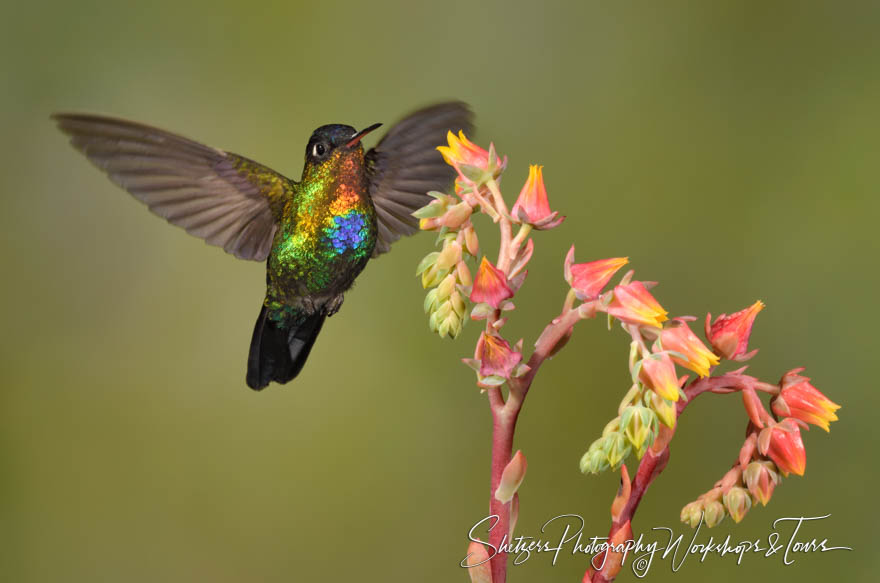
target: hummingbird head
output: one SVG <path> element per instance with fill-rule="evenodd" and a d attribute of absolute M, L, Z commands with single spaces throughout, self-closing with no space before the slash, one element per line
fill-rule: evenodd
<path fill-rule="evenodd" d="M 362 150 L 360 140 L 367 134 L 381 126 L 380 122 L 359 131 L 349 125 L 335 124 L 321 126 L 314 131 L 307 145 L 306 152 L 306 162 L 317 166 L 332 158 L 335 152 L 343 153 Z"/>

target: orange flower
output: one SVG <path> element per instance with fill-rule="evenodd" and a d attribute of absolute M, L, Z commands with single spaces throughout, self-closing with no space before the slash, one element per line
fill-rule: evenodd
<path fill-rule="evenodd" d="M 669 401 L 678 401 L 679 397 L 679 383 L 674 364 L 667 353 L 655 354 L 641 361 L 641 367 L 639 371 L 639 376 L 643 383 L 660 396 Z"/>
<path fill-rule="evenodd" d="M 676 318 L 673 324 L 662 331 L 661 336 L 661 343 L 664 350 L 670 350 L 682 354 L 686 360 L 673 356 L 675 362 L 695 372 L 702 377 L 708 376 L 711 367 L 720 363 L 719 358 L 708 349 L 705 345 L 691 330 L 685 320 Z"/>
<path fill-rule="evenodd" d="M 502 302 L 514 295 L 507 283 L 507 279 L 504 273 L 498 269 L 484 256 L 482 260 L 475 278 L 470 298 L 471 302 L 476 303 L 487 303 L 497 310 Z"/>
<path fill-rule="evenodd" d="M 483 149 L 468 140 L 462 130 L 457 137 L 450 130 L 447 135 L 448 146 L 441 146 L 437 147 L 447 164 L 454 166 L 462 181 L 462 186 L 473 181 L 481 182 L 499 176 L 506 164 L 506 157 L 500 161 L 494 151 L 494 147 L 490 145 L 489 151 Z M 456 192 L 461 195 L 462 191 L 459 187 L 459 180 L 456 180 Z"/>
<path fill-rule="evenodd" d="M 750 307 L 728 316 L 722 313 L 710 327 L 711 314 L 707 314 L 705 326 L 706 336 L 717 353 L 724 358 L 732 360 L 743 361 L 750 359 L 758 350 L 746 353 L 748 343 L 755 317 L 766 306 L 759 300 Z"/>
<path fill-rule="evenodd" d="M 785 418 L 782 422 L 770 425 L 761 431 L 758 438 L 758 449 L 761 454 L 768 456 L 785 475 L 792 473 L 799 475 L 804 475 L 806 460 L 806 455 L 799 428 L 794 418 Z"/>
<path fill-rule="evenodd" d="M 780 382 L 781 389 L 779 394 L 771 402 L 771 408 L 778 416 L 791 417 L 820 427 L 828 432 L 830 422 L 839 420 L 835 413 L 840 407 L 829 399 L 812 385 L 809 378 L 798 374 L 803 368 L 792 370 L 785 374 Z"/>
<path fill-rule="evenodd" d="M 520 193 L 520 194 L 511 211 L 512 215 L 524 223 L 530 224 L 535 228 L 541 230 L 551 229 L 559 225 L 565 218 L 558 216 L 558 212 L 551 212 L 549 205 L 547 194 L 542 175 L 542 166 L 530 165 L 528 178 Z"/>
<path fill-rule="evenodd" d="M 646 289 L 642 282 L 637 281 L 624 285 L 619 285 L 614 288 L 614 296 L 607 308 L 608 314 L 625 322 L 642 326 L 660 327 L 662 322 L 668 319 L 666 316 L 667 312 Z"/>
<path fill-rule="evenodd" d="M 573 264 L 574 254 L 574 246 L 572 246 L 565 259 L 564 268 L 565 279 L 576 292 L 578 299 L 584 300 L 597 297 L 610 280 L 619 269 L 628 263 L 628 258 L 612 258 L 577 264 Z"/>

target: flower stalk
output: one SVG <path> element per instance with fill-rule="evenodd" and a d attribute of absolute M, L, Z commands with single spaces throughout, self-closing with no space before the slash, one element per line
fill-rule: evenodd
<path fill-rule="evenodd" d="M 569 287 L 557 316 L 543 328 L 527 358 L 522 339 L 512 342 L 504 336 L 504 327 L 515 310 L 514 300 L 526 277 L 535 246 L 533 235 L 560 225 L 564 218 L 550 208 L 541 166 L 533 165 L 513 207 L 509 211 L 498 182 L 507 165 L 507 157 L 499 157 L 492 144 L 487 151 L 460 135 L 448 134 L 448 145 L 437 148 L 457 173 L 453 194 L 431 193 L 435 200 L 415 213 L 423 230 L 439 231 L 440 251 L 429 252 L 416 271 L 427 291 L 425 306 L 431 330 L 442 336 L 457 337 L 467 319 L 484 321 L 472 358 L 461 359 L 476 372 L 476 384 L 486 395 L 492 419 L 489 544 L 497 550 L 484 569 L 470 573 L 474 581 L 505 583 L 508 565 L 502 542 L 513 535 L 526 468 L 525 455 L 520 451 L 513 455 L 516 424 L 526 398 L 543 363 L 564 348 L 577 322 L 605 313 L 609 323 L 618 322 L 628 338 L 630 383 L 616 414 L 579 460 L 582 473 L 598 473 L 610 469 L 621 472 L 621 486 L 611 505 L 609 540 L 621 543 L 631 538 L 635 512 L 649 487 L 667 465 L 678 419 L 692 399 L 704 393 L 741 393 L 747 425 L 746 438 L 731 469 L 706 492 L 681 510 L 681 519 L 694 527 L 701 519 L 711 528 L 728 516 L 739 523 L 757 501 L 766 506 L 783 476 L 804 474 L 806 456 L 799 430 L 812 423 L 826 430 L 840 408 L 821 393 L 795 368 L 774 385 L 745 374 L 745 368 L 714 375 L 724 361 L 746 361 L 758 351 L 747 351 L 755 319 L 764 306 L 761 301 L 730 316 L 706 317 L 706 343 L 689 328 L 690 316 L 671 318 L 651 291 L 656 283 L 637 280 L 632 270 L 612 282 L 629 258 L 619 257 L 574 264 L 574 245 L 563 261 L 563 277 Z M 613 553 L 595 558 L 582 579 L 588 582 L 613 581 L 627 557 Z M 481 252 L 473 216 L 485 213 L 499 229 L 500 245 L 494 261 Z M 489 556 L 479 543 L 470 543 L 470 556 Z M 634 457 L 638 462 L 631 479 L 625 462 Z M 480 261 L 473 277 L 467 263 Z M 760 394 L 771 395 L 769 411 Z"/>

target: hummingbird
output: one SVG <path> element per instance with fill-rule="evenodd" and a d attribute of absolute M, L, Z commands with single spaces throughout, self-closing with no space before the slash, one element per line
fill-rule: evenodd
<path fill-rule="evenodd" d="M 151 126 L 110 116 L 76 113 L 57 113 L 52 116 L 61 131 L 69 135 L 71 144 L 109 177 L 157 215 L 241 259 L 266 262 L 266 293 L 254 328 L 247 361 L 246 383 L 257 392 L 273 381 L 284 385 L 300 374 L 326 318 L 339 311 L 345 294 L 370 259 L 388 251 L 395 240 L 418 231 L 418 222 L 410 213 L 430 202 L 427 192 L 446 189 L 454 178 L 454 171 L 435 148 L 444 141 L 447 131 L 472 130 L 472 112 L 463 102 L 446 102 L 415 111 L 392 126 L 373 148 L 365 151 L 362 139 L 383 124 L 375 123 L 358 131 L 350 125 L 332 124 L 316 128 L 307 142 L 302 176 L 298 182 L 246 157 L 212 147 Z"/>

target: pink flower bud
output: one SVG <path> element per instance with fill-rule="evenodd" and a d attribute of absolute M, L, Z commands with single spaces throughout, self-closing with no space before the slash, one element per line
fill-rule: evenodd
<path fill-rule="evenodd" d="M 480 377 L 488 377 L 493 376 L 508 380 L 515 366 L 522 360 L 522 353 L 512 350 L 508 342 L 503 338 L 483 332 L 477 344 L 475 356 L 481 363 L 479 373 Z"/>
<path fill-rule="evenodd" d="M 459 283 L 463 286 L 467 287 L 471 286 L 473 282 L 470 271 L 467 265 L 464 261 L 459 261 L 456 266 L 456 272 Z"/>
<path fill-rule="evenodd" d="M 450 207 L 446 212 L 439 220 L 439 224 L 453 230 L 457 229 L 469 219 L 473 210 L 471 206 L 466 202 L 461 202 Z"/>
<path fill-rule="evenodd" d="M 494 494 L 495 499 L 503 503 L 506 503 L 511 501 L 521 485 L 527 470 L 527 463 L 525 457 L 519 449 L 504 469 L 498 486 Z"/>
<path fill-rule="evenodd" d="M 517 251 L 516 255 L 513 260 L 510 271 L 511 279 L 521 272 L 531 259 L 534 249 L 534 244 L 532 239 L 528 239 L 525 245 L 521 246 Z"/>
<path fill-rule="evenodd" d="M 752 459 L 757 448 L 757 435 L 755 432 L 751 432 L 745 440 L 739 454 L 738 461 L 741 468 L 745 468 Z"/>
<path fill-rule="evenodd" d="M 484 256 L 482 260 L 475 278 L 470 298 L 473 303 L 487 303 L 494 308 L 498 309 L 503 301 L 513 296 L 513 293 L 507 283 L 507 279 L 504 273 L 498 269 Z"/>
<path fill-rule="evenodd" d="M 465 248 L 471 256 L 476 257 L 479 253 L 479 241 L 475 230 L 472 224 L 466 224 L 462 230 L 465 242 Z"/>
<path fill-rule="evenodd" d="M 467 569 L 472 583 L 492 583 L 492 579 L 490 562 L 490 558 L 483 543 L 479 540 L 475 540 L 470 543 L 467 550 L 467 557 L 463 564 Z"/>
<path fill-rule="evenodd" d="M 579 299 L 583 300 L 597 297 L 619 269 L 628 263 L 628 258 L 613 258 L 578 264 L 572 264 L 574 256 L 574 246 L 572 246 L 565 259 L 564 270 L 565 279 L 576 292 Z"/>
<path fill-rule="evenodd" d="M 706 323 L 706 336 L 717 353 L 726 359 L 742 361 L 747 360 L 753 356 L 756 351 L 746 352 L 752 327 L 756 316 L 765 306 L 762 301 L 757 301 L 750 307 L 729 316 L 721 314 L 710 327 L 711 314 L 707 314 Z"/>
<path fill-rule="evenodd" d="M 757 428 L 764 428 L 764 419 L 769 417 L 769 415 L 764 407 L 763 403 L 753 387 L 745 387 L 741 392 L 745 409 L 751 421 Z"/>

